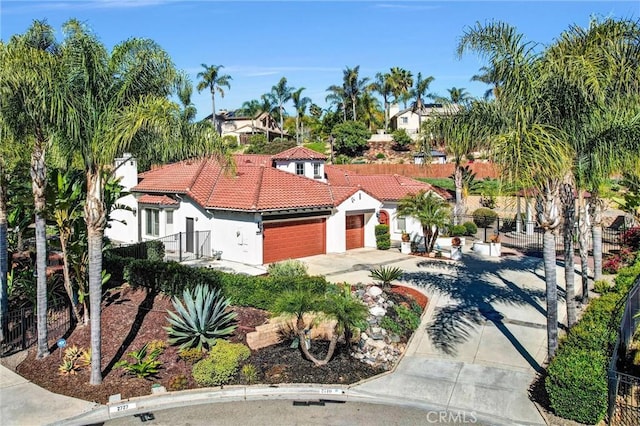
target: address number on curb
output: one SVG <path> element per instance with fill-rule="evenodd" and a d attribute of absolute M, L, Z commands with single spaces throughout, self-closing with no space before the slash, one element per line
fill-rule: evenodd
<path fill-rule="evenodd" d="M 341 395 L 345 392 L 341 389 L 320 389 L 320 394 L 327 395 Z"/>
<path fill-rule="evenodd" d="M 117 413 L 137 408 L 136 407 L 136 403 L 128 403 L 126 404 L 122 404 L 110 407 L 109 410 L 110 413 Z"/>

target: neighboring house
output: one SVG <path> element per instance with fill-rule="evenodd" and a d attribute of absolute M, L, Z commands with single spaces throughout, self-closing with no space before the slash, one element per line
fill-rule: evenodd
<path fill-rule="evenodd" d="M 238 116 L 235 111 L 228 111 L 222 110 L 216 115 L 216 119 L 218 131 L 223 137 L 228 135 L 233 136 L 238 140 L 238 143 L 244 144 L 248 143 L 249 137 L 254 134 L 264 134 L 270 141 L 281 136 L 280 128 L 278 122 L 269 113 L 264 112 L 253 118 L 244 116 Z M 288 133 L 284 130 L 284 137 L 289 137 Z M 212 120 L 210 114 L 205 120 Z"/>
<path fill-rule="evenodd" d="M 112 221 L 105 234 L 114 241 L 126 243 L 155 239 L 178 233 L 210 232 L 212 252 L 221 251 L 223 259 L 255 265 L 325 253 L 338 253 L 361 247 L 376 247 L 375 226 L 381 222 L 391 225 L 392 239 L 399 240 L 401 230 L 421 234 L 420 225 L 395 216 L 398 199 L 421 190 L 432 190 L 444 198 L 451 198 L 447 191 L 438 191 L 428 184 L 400 176 L 365 176 L 351 175 L 337 167 L 325 165 L 326 156 L 302 147 L 296 147 L 273 156 L 259 155 L 238 155 L 234 157 L 235 169 L 225 168 L 214 158 L 188 160 L 159 167 L 137 175 L 135 160 L 128 157 L 117 160 L 117 174 L 131 195 L 119 200 L 133 210 L 115 212 L 114 219 L 125 222 Z"/>
<path fill-rule="evenodd" d="M 419 125 L 427 120 L 432 116 L 439 114 L 452 113 L 457 111 L 459 107 L 455 104 L 451 105 L 445 105 L 438 103 L 433 103 L 429 104 L 424 104 L 422 108 L 418 111 L 414 112 L 411 107 L 400 111 L 397 104 L 392 105 L 390 109 L 390 127 L 392 131 L 400 129 L 404 129 L 412 138 L 416 138 L 419 132 Z"/>

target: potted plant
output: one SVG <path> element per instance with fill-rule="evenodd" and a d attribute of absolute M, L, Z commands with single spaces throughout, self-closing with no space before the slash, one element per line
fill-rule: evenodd
<path fill-rule="evenodd" d="M 403 230 L 402 233 L 401 238 L 402 242 L 410 242 L 410 234 Z"/>
<path fill-rule="evenodd" d="M 405 254 L 409 254 L 413 251 L 412 249 L 412 245 L 411 241 L 410 234 L 405 231 L 402 231 L 401 240 L 401 253 Z"/>

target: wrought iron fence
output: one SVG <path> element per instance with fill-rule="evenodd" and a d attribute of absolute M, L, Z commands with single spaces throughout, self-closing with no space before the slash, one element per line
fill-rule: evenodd
<path fill-rule="evenodd" d="M 608 371 L 608 424 L 619 426 L 637 426 L 640 421 L 640 377 L 633 376 L 622 372 L 617 371 L 621 360 L 620 354 L 623 353 L 622 360 L 626 357 L 631 346 L 632 338 L 640 322 L 637 316 L 640 311 L 640 279 L 639 277 L 623 302 L 625 306 L 618 332 L 618 340 L 613 352 Z"/>
<path fill-rule="evenodd" d="M 479 227 L 476 233 L 471 236 L 481 240 L 487 241 L 494 235 L 499 236 L 501 242 L 504 246 L 516 249 L 526 254 L 534 256 L 542 256 L 543 250 L 543 243 L 544 229 L 537 225 L 536 221 L 529 221 L 523 220 L 519 222 L 512 218 L 492 217 L 484 217 L 479 220 L 476 218 L 477 223 L 483 221 L 488 224 L 486 227 Z M 604 227 L 602 231 L 602 249 L 603 253 L 609 253 L 621 249 L 621 238 L 626 230 L 624 227 L 620 228 L 614 228 Z M 556 243 L 556 254 L 561 255 L 564 251 L 564 243 L 562 238 L 561 229 L 555 239 Z M 461 215 L 461 223 L 468 222 L 474 222 L 474 217 L 470 215 Z M 592 237 L 590 233 L 587 238 L 587 246 L 589 251 L 592 252 Z M 576 251 L 578 250 L 577 237 L 576 238 Z"/>
<path fill-rule="evenodd" d="M 0 343 L 0 356 L 7 356 L 26 349 L 37 343 L 37 326 L 36 309 L 32 306 L 27 306 L 9 311 L 3 335 L 4 339 Z M 71 306 L 67 303 L 60 303 L 47 309 L 47 321 L 48 337 L 50 346 L 55 341 L 62 337 L 70 330 L 73 325 L 73 316 Z"/>
<path fill-rule="evenodd" d="M 113 249 L 116 254 L 125 257 L 130 257 L 138 259 L 147 259 L 155 258 L 166 261 L 170 260 L 179 262 L 205 258 L 215 257 L 216 254 L 211 252 L 211 242 L 210 231 L 195 231 L 190 233 L 182 232 L 152 240 L 117 247 Z"/>

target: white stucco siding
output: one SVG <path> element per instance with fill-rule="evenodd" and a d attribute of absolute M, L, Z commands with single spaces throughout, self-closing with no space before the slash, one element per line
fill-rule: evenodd
<path fill-rule="evenodd" d="M 397 213 L 397 202 L 385 202 L 380 209 L 388 212 L 390 220 L 390 233 L 392 241 L 401 241 L 401 236 L 403 230 L 409 233 L 412 239 L 416 236 L 422 236 L 422 227 L 418 221 L 410 217 L 405 218 L 405 225 L 404 230 L 401 225 Z"/>
<path fill-rule="evenodd" d="M 239 262 L 252 265 L 261 265 L 263 257 L 263 238 L 261 230 L 258 226 L 259 216 L 254 213 L 248 213 L 217 210 L 213 212 L 212 229 L 212 242 L 211 246 L 213 251 L 222 251 L 222 259 Z"/>
<path fill-rule="evenodd" d="M 381 207 L 381 202 L 363 191 L 357 191 L 335 209 L 333 214 L 327 220 L 327 253 L 342 253 L 346 251 L 346 214 L 364 214 L 365 225 L 364 234 L 364 243 L 365 247 L 376 247 L 375 234 L 375 227 L 378 223 L 375 213 Z"/>
<path fill-rule="evenodd" d="M 293 174 L 297 174 L 297 170 L 296 165 L 299 163 L 303 164 L 304 172 L 302 176 L 319 181 L 325 182 L 326 180 L 324 177 L 324 161 L 319 160 L 315 161 L 307 160 L 299 160 L 295 161 L 276 161 L 275 166 L 277 169 Z"/>
<path fill-rule="evenodd" d="M 118 199 L 117 203 L 131 208 L 133 211 L 121 209 L 112 211 L 110 215 L 109 225 L 105 230 L 105 235 L 114 242 L 123 243 L 133 243 L 138 242 L 139 238 L 138 231 L 138 204 L 134 195 L 130 194 Z"/>

